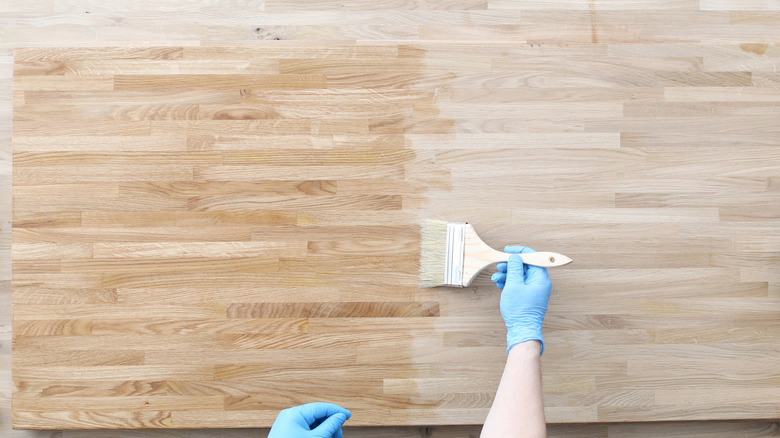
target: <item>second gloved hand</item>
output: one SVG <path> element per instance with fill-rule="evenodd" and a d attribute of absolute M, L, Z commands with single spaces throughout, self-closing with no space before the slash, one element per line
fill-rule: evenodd
<path fill-rule="evenodd" d="M 507 263 L 498 263 L 497 271 L 491 278 L 502 291 L 500 301 L 500 310 L 507 328 L 507 353 L 516 344 L 531 340 L 538 340 L 541 344 L 541 352 L 545 351 L 542 333 L 542 325 L 548 306 L 551 290 L 551 283 L 547 269 L 523 264 L 521 256 L 511 255 Z M 511 253 L 530 253 L 535 251 L 529 248 L 520 246 L 506 246 L 503 251 Z"/>
<path fill-rule="evenodd" d="M 327 403 L 310 403 L 282 410 L 275 421 L 269 433 L 268 438 L 342 438 L 342 425 L 352 415 L 349 411 L 336 405 Z"/>

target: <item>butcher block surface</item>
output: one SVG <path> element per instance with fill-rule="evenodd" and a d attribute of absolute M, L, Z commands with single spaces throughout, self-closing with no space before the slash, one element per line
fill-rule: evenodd
<path fill-rule="evenodd" d="M 484 273 L 468 288 L 418 289 L 419 225 L 426 218 L 469 221 L 489 245 L 519 244 L 569 255 L 575 263 L 550 271 L 554 287 L 546 321 L 542 379 L 549 423 L 770 418 L 780 417 L 780 259 L 780 137 L 779 46 L 769 44 L 586 44 L 280 44 L 242 47 L 38 48 L 15 51 L 13 153 L 13 423 L 21 429 L 268 427 L 282 408 L 316 400 L 337 403 L 353 411 L 351 425 L 481 424 L 489 408 L 505 361 L 505 330 L 498 308 L 499 292 Z"/>

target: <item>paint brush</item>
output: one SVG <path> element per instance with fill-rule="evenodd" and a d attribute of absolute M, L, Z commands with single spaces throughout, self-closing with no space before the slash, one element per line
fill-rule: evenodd
<path fill-rule="evenodd" d="M 468 222 L 449 222 L 434 220 L 428 220 L 422 223 L 421 232 L 420 280 L 420 287 L 424 288 L 440 286 L 468 287 L 481 270 L 494 263 L 506 262 L 511 254 L 495 250 L 483 242 Z M 562 266 L 572 262 L 570 258 L 564 255 L 552 252 L 519 253 L 525 264 L 548 268 Z"/>

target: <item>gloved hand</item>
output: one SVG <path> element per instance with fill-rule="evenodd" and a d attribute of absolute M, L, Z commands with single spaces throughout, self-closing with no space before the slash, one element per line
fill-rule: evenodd
<path fill-rule="evenodd" d="M 542 324 L 546 312 L 551 291 L 551 282 L 546 268 L 537 267 L 524 264 L 520 256 L 512 255 L 506 263 L 498 263 L 497 272 L 491 278 L 502 291 L 500 301 L 500 311 L 507 327 L 507 353 L 516 344 L 530 340 L 538 340 L 541 344 L 541 352 L 545 351 L 542 333 Z M 531 253 L 536 251 L 530 248 L 519 246 L 506 246 L 503 252 L 514 253 Z"/>
<path fill-rule="evenodd" d="M 268 438 L 342 438 L 342 432 L 341 428 L 344 423 L 352 415 L 349 411 L 336 405 L 327 403 L 310 403 L 282 410 L 279 414 L 269 433 Z"/>

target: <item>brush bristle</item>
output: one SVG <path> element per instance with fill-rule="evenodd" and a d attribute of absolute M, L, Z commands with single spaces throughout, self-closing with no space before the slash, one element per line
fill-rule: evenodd
<path fill-rule="evenodd" d="M 419 283 L 421 288 L 427 288 L 446 285 L 446 268 L 447 222 L 436 220 L 426 220 L 421 227 L 420 266 L 420 278 Z"/>

